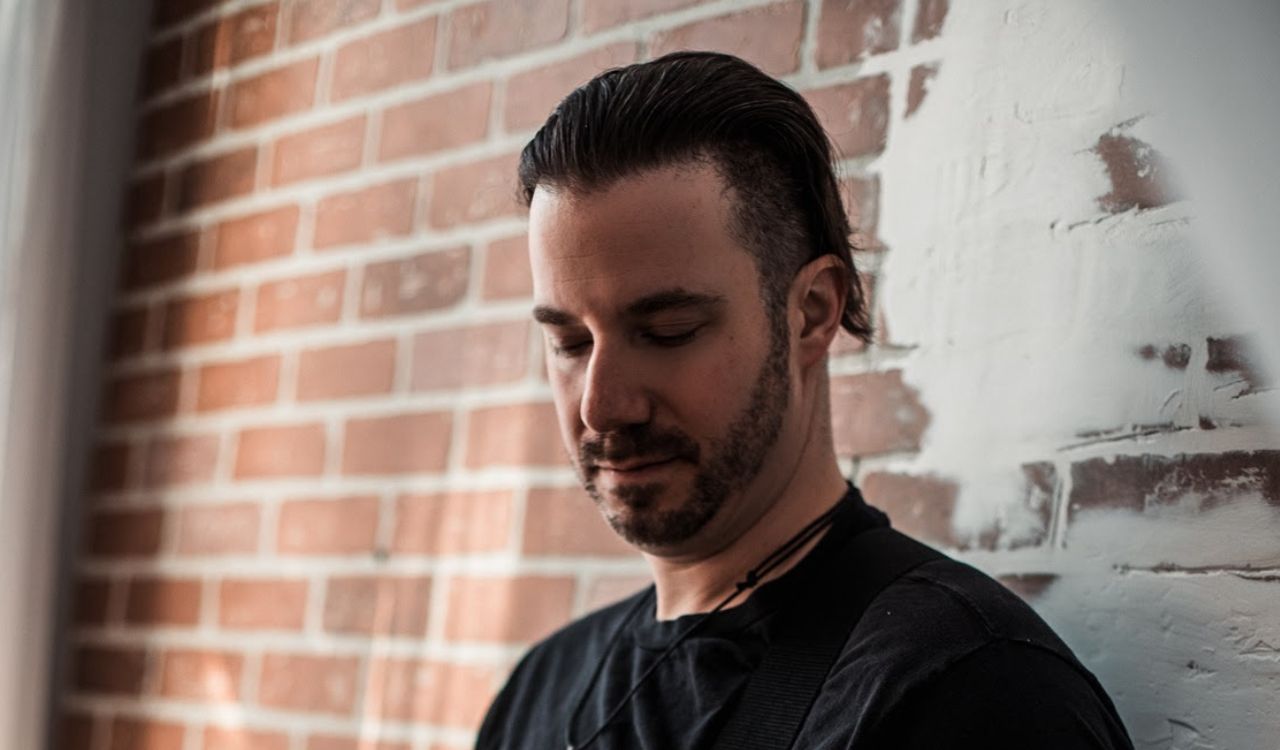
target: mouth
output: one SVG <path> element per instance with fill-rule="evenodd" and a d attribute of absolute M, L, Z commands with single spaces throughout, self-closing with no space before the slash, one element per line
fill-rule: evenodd
<path fill-rule="evenodd" d="M 644 458 L 618 462 L 604 462 L 596 463 L 593 468 L 599 473 L 610 477 L 617 481 L 637 481 L 649 479 L 663 472 L 677 463 L 677 457 L 662 457 L 658 458 Z"/>

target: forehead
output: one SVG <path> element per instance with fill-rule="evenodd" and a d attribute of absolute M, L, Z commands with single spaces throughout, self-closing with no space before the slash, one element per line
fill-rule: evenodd
<path fill-rule="evenodd" d="M 625 306 L 628 301 L 672 287 L 730 297 L 736 292 L 754 294 L 757 287 L 754 262 L 729 230 L 730 200 L 717 173 L 711 167 L 686 165 L 652 170 L 621 180 L 605 189 L 584 194 L 558 189 L 536 189 L 530 209 L 529 241 L 536 304 L 553 306 L 576 315 L 599 314 Z"/>

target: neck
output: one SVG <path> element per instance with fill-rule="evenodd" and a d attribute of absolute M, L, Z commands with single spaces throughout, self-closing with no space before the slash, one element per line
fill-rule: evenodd
<path fill-rule="evenodd" d="M 830 448 L 810 457 L 807 445 L 799 462 L 781 490 L 772 495 L 763 511 L 752 513 L 750 508 L 723 509 L 711 531 L 728 542 L 708 555 L 666 556 L 646 554 L 654 576 L 657 593 L 657 619 L 673 619 L 683 615 L 710 611 L 733 590 L 735 583 L 773 551 L 785 543 L 833 505 L 846 491 L 845 482 Z M 762 579 L 762 583 L 783 575 L 807 555 L 823 536 L 825 531 L 803 546 Z M 744 595 L 731 604 L 735 606 L 746 600 Z"/>

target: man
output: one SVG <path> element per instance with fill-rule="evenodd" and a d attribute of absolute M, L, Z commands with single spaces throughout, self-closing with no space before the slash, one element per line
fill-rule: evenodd
<path fill-rule="evenodd" d="M 612 528 L 645 555 L 655 586 L 568 625 L 527 654 L 489 710 L 478 739 L 479 748 L 715 748 L 1131 747 L 1114 707 L 1095 680 L 1034 612 L 988 577 L 895 534 L 840 474 L 832 444 L 826 365 L 828 349 L 841 326 L 864 341 L 871 334 L 826 137 L 802 97 L 748 64 L 728 55 L 686 52 L 604 73 L 567 96 L 526 148 L 519 169 L 528 207 L 536 318 L 543 330 L 560 431 L 584 486 Z"/>

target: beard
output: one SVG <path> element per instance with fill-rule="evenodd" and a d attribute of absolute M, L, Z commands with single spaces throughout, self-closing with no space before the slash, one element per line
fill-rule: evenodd
<path fill-rule="evenodd" d="M 731 421 L 723 436 L 708 443 L 705 459 L 698 443 L 680 430 L 644 424 L 631 425 L 580 444 L 578 466 L 583 485 L 614 531 L 631 545 L 646 548 L 673 546 L 692 538 L 710 522 L 727 500 L 754 480 L 781 432 L 784 414 L 789 401 L 788 338 L 786 326 L 773 325 L 770 348 L 760 368 L 745 406 Z M 663 509 L 656 506 L 667 484 L 661 483 L 622 486 L 611 493 L 626 509 L 621 511 L 610 510 L 590 468 L 598 460 L 618 461 L 651 456 L 671 456 L 698 466 L 690 492 L 675 507 Z"/>

